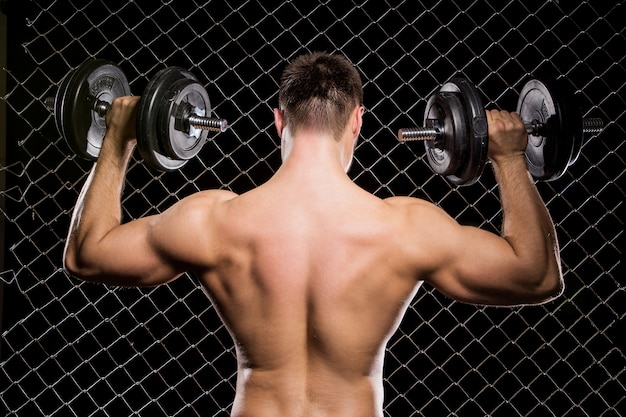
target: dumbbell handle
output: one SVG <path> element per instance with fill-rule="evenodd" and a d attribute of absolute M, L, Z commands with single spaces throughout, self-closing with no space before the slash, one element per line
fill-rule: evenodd
<path fill-rule="evenodd" d="M 403 128 L 398 131 L 398 140 L 402 142 L 424 140 L 431 141 L 435 141 L 443 134 L 443 130 L 438 127 L 416 127 L 414 128 Z M 583 124 L 583 134 L 597 134 L 601 132 L 604 124 L 601 118 L 584 118 L 582 122 Z M 541 123 L 537 119 L 529 122 L 524 122 L 527 133 L 537 136 L 542 136 L 542 131 L 545 127 L 545 123 Z"/>
<path fill-rule="evenodd" d="M 211 118 L 192 114 L 187 117 L 187 123 L 188 125 L 197 129 L 219 132 L 225 132 L 228 128 L 228 124 L 225 119 Z M 96 99 L 93 105 L 92 110 L 97 113 L 101 117 L 105 117 L 111 106 L 111 103 L 102 100 Z M 50 96 L 45 99 L 45 104 L 49 111 L 54 111 L 55 97 Z"/>
<path fill-rule="evenodd" d="M 105 117 L 108 111 L 111 106 L 111 104 L 105 101 L 101 100 L 96 100 L 93 106 L 92 110 L 96 112 L 100 117 Z M 45 104 L 46 108 L 50 111 L 55 111 L 55 96 L 48 96 L 45 100 Z"/>
<path fill-rule="evenodd" d="M 93 109 L 100 117 L 105 117 L 109 110 L 111 106 L 111 104 L 105 101 L 101 100 L 97 100 L 94 104 Z"/>

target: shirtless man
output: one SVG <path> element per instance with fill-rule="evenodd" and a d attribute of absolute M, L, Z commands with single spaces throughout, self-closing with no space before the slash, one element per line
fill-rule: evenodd
<path fill-rule="evenodd" d="M 383 363 L 385 347 L 422 282 L 427 282 L 449 297 L 463 302 L 497 305 L 514 305 L 545 302 L 559 295 L 563 287 L 557 243 L 553 223 L 527 171 L 524 155 L 527 134 L 517 114 L 493 110 L 487 113 L 489 126 L 489 156 L 499 185 L 504 215 L 502 236 L 472 227 L 463 227 L 433 204 L 415 198 L 395 197 L 382 200 L 356 186 L 347 175 L 362 123 L 362 85 L 357 71 L 343 57 L 315 53 L 299 57 L 284 71 L 279 92 L 279 109 L 274 110 L 275 125 L 281 140 L 283 164 L 268 182 L 241 195 L 222 190 L 202 191 L 181 200 L 163 213 L 121 224 L 120 198 L 127 166 L 136 143 L 134 125 L 137 97 L 116 98 L 107 116 L 108 128 L 99 158 L 79 197 L 73 214 L 64 259 L 65 268 L 72 274 L 86 280 L 121 286 L 154 286 L 169 282 L 190 271 L 205 289 L 234 339 L 238 364 L 236 392 L 231 416 L 236 417 L 383 417 Z"/>

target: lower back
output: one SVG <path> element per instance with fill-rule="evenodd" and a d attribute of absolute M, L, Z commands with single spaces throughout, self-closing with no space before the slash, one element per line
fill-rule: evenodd
<path fill-rule="evenodd" d="M 238 375 L 237 391 L 231 415 L 235 417 L 382 417 L 382 385 L 367 377 L 347 381 L 339 375 L 327 375 L 317 369 L 314 373 L 303 375 L 291 369 L 275 371 L 254 371 L 246 370 Z"/>

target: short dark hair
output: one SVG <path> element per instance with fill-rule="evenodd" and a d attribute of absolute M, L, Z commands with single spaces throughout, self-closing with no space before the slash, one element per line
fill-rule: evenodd
<path fill-rule="evenodd" d="M 310 128 L 331 133 L 337 141 L 344 130 L 351 112 L 357 106 L 362 104 L 363 98 L 362 82 L 357 70 L 345 57 L 321 52 L 317 52 L 297 57 L 283 72 L 279 90 L 279 107 L 284 111 L 286 124 L 294 135 L 299 128 Z"/>

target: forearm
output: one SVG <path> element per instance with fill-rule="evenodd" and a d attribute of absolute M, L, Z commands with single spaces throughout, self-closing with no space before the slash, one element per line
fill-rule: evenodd
<path fill-rule="evenodd" d="M 98 243 L 112 230 L 121 223 L 122 213 L 120 200 L 125 179 L 125 173 L 134 148 L 134 142 L 120 142 L 109 137 L 105 137 L 99 157 L 84 185 L 78 198 L 71 220 L 64 256 L 64 266 L 78 275 L 83 268 L 89 268 L 90 259 L 97 255 L 96 251 Z"/>
<path fill-rule="evenodd" d="M 521 273 L 519 277 L 521 284 L 541 289 L 549 293 L 558 293 L 562 290 L 559 250 L 555 229 L 551 217 L 534 184 L 527 170 L 526 162 L 523 155 L 519 155 L 500 162 L 492 164 L 499 186 L 504 219 L 502 229 L 502 236 L 508 242 L 515 254 Z"/>

